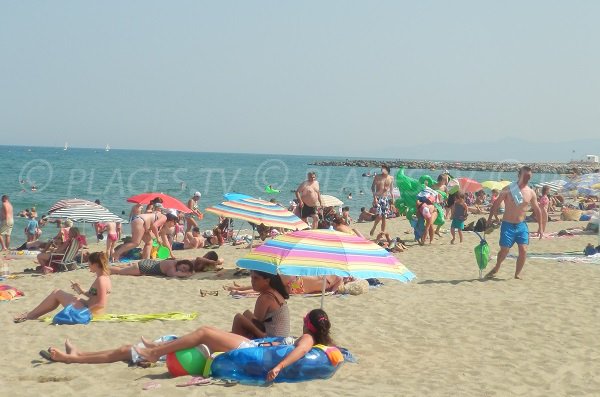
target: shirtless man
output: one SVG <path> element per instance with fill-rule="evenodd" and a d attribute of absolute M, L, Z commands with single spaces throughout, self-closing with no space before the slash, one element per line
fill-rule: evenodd
<path fill-rule="evenodd" d="M 496 276 L 500 268 L 510 249 L 516 241 L 518 247 L 518 256 L 514 278 L 521 279 L 520 274 L 524 266 L 526 258 L 527 246 L 529 242 L 529 233 L 527 225 L 524 221 L 525 217 L 525 213 L 529 206 L 533 209 L 536 219 L 541 219 L 540 210 L 535 192 L 527 185 L 532 175 L 531 167 L 526 166 L 522 166 L 518 173 L 519 180 L 506 187 L 502 190 L 492 206 L 487 222 L 490 224 L 493 217 L 503 201 L 505 204 L 505 210 L 502 221 L 500 235 L 500 250 L 497 256 L 497 262 L 495 266 L 486 276 L 486 278 L 492 278 Z M 538 220 L 538 234 L 541 229 L 541 226 Z M 543 235 L 540 232 L 540 240 Z"/>
<path fill-rule="evenodd" d="M 320 189 L 316 174 L 315 172 L 309 172 L 307 175 L 307 181 L 302 182 L 297 189 L 295 193 L 299 203 L 300 209 L 300 217 L 304 222 L 308 223 L 307 219 L 312 217 L 312 228 L 317 230 L 318 224 L 318 217 L 317 208 L 322 206 Z"/>
<path fill-rule="evenodd" d="M 381 221 L 381 233 L 386 233 L 386 216 L 389 206 L 389 199 L 392 198 L 391 192 L 393 183 L 393 179 L 391 175 L 389 175 L 390 169 L 388 165 L 384 164 L 381 167 L 382 173 L 375 176 L 371 188 L 373 195 L 373 207 L 376 208 L 376 213 L 377 213 L 374 224 L 370 232 L 371 237 L 373 235 L 379 222 Z"/>
<path fill-rule="evenodd" d="M 200 233 L 199 227 L 193 227 L 191 232 L 187 232 L 184 237 L 183 244 L 183 249 L 194 249 L 204 247 L 205 241 L 204 237 Z"/>
<path fill-rule="evenodd" d="M 8 195 L 3 195 L 1 199 L 2 201 L 2 206 L 0 210 L 0 243 L 2 251 L 9 249 L 10 245 L 10 238 L 12 230 L 14 224 L 13 209 L 12 204 L 10 203 Z"/>

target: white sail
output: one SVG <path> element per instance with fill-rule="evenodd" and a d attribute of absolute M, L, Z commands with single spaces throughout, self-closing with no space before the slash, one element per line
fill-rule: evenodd
<path fill-rule="evenodd" d="M 105 150 L 107 153 L 110 149 L 110 147 L 107 143 Z"/>
<path fill-rule="evenodd" d="M 68 150 L 68 142 L 65 142 L 64 149 L 62 150 L 66 150 L 64 151 Z"/>

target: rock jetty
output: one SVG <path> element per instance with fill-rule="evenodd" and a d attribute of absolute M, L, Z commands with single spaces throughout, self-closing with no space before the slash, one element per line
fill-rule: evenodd
<path fill-rule="evenodd" d="M 501 172 L 513 172 L 518 170 L 524 164 L 512 162 L 488 162 L 484 161 L 468 162 L 420 160 L 353 160 L 348 159 L 341 161 L 316 161 L 308 164 L 314 166 L 331 166 L 352 167 L 379 168 L 383 162 L 392 168 L 421 169 L 439 170 L 478 171 Z M 534 173 L 559 174 L 570 174 L 574 172 L 581 174 L 596 172 L 600 169 L 600 164 L 588 162 L 572 162 L 566 163 L 548 162 L 528 163 Z"/>

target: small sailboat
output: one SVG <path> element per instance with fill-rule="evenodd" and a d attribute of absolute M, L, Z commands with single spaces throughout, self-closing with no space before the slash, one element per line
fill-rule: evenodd
<path fill-rule="evenodd" d="M 107 152 L 110 151 L 110 145 L 107 144 L 105 148 L 106 153 Z"/>
<path fill-rule="evenodd" d="M 68 142 L 65 142 L 64 148 L 63 149 L 64 151 L 68 150 Z"/>

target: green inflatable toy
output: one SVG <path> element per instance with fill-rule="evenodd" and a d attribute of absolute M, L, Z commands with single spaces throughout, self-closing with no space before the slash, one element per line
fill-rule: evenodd
<path fill-rule="evenodd" d="M 265 187 L 265 192 L 269 194 L 275 194 L 280 193 L 280 190 L 275 189 L 270 185 L 269 185 Z"/>
<path fill-rule="evenodd" d="M 423 175 L 417 180 L 404 174 L 405 168 L 400 168 L 396 175 L 396 183 L 400 193 L 400 197 L 395 202 L 396 208 L 410 220 L 416 213 L 416 205 L 419 193 L 426 189 L 425 181 L 430 187 L 433 186 L 435 183 L 432 177 L 428 175 Z M 436 226 L 445 224 L 444 211 L 440 204 L 436 202 L 434 205 L 438 213 L 438 216 L 434 223 Z M 445 200 L 447 196 L 446 192 L 436 191 Z"/>

